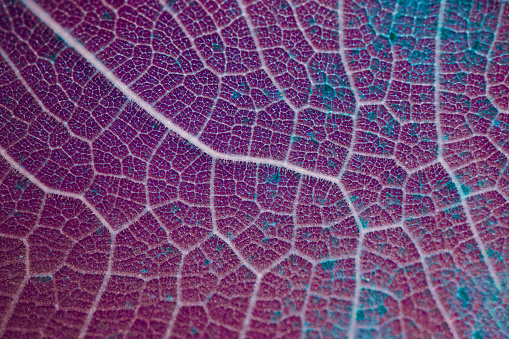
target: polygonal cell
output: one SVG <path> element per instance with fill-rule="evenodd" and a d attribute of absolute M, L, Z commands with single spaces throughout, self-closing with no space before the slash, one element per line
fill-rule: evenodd
<path fill-rule="evenodd" d="M 402 214 L 403 204 L 403 192 L 401 188 L 406 178 L 406 174 L 401 167 L 397 166 L 395 161 L 391 159 L 384 159 L 358 155 L 352 157 L 342 178 L 342 182 L 349 195 L 349 200 L 356 210 L 360 212 L 359 217 L 362 227 L 377 227 L 395 223 L 400 220 Z"/>
<path fill-rule="evenodd" d="M 305 303 L 312 266 L 309 262 L 295 255 L 292 255 L 263 276 L 256 298 L 256 302 L 253 309 L 248 332 L 245 336 L 252 338 L 267 336 L 285 337 L 285 334 L 291 337 L 299 334 L 301 330 L 302 324 L 299 315 L 302 311 Z"/>
<path fill-rule="evenodd" d="M 267 107 L 265 110 L 258 112 L 256 119 L 256 124 L 254 128 L 250 149 L 250 156 L 257 157 L 281 160 L 285 158 L 289 148 L 291 136 L 293 132 L 294 112 L 284 101 L 279 101 Z"/>
<path fill-rule="evenodd" d="M 36 226 L 37 218 L 37 214 L 41 209 L 45 193 L 20 174 L 4 166 L 6 176 L 2 178 L 0 189 L 0 230 L 2 234 L 19 237 L 25 236 Z"/>
<path fill-rule="evenodd" d="M 68 238 L 75 241 L 79 241 L 94 232 L 101 233 L 104 231 L 104 227 L 94 213 L 80 200 L 53 194 L 49 194 L 46 199 L 44 206 L 40 215 L 38 223 L 40 226 L 59 231 Z"/>
<path fill-rule="evenodd" d="M 361 153 L 376 155 L 385 156 L 385 157 L 394 155 L 395 143 L 387 139 L 371 132 L 357 131 L 355 135 L 354 147 L 354 151 Z"/>
<path fill-rule="evenodd" d="M 154 186 L 159 186 L 164 189 L 159 192 L 155 191 L 150 194 L 157 206 L 164 202 L 172 201 L 178 197 L 183 203 L 199 205 L 209 205 L 209 193 L 210 171 L 212 164 L 211 158 L 207 155 L 203 154 L 198 148 L 170 133 L 160 145 L 152 159 L 149 169 L 149 177 L 153 179 Z"/>
<path fill-rule="evenodd" d="M 488 134 L 491 141 L 496 145 L 506 152 L 506 155 L 509 151 L 509 145 L 508 141 L 509 135 L 509 114 L 500 113 L 494 122 L 491 126 Z"/>
<path fill-rule="evenodd" d="M 395 262 L 399 265 L 403 264 L 412 263 L 419 260 L 419 254 L 412 240 L 402 228 L 393 228 L 387 230 L 377 231 L 366 234 L 363 249 L 368 252 L 380 255 L 389 259 Z"/>
<path fill-rule="evenodd" d="M 227 46 L 225 52 L 227 62 L 226 67 L 226 72 L 233 73 L 241 73 L 258 68 L 261 64 L 259 56 L 256 52 L 256 46 L 246 21 L 245 17 L 240 16 L 228 25 L 222 29 L 220 33 L 223 41 Z M 230 10 L 226 10 L 218 5 L 217 9 L 219 11 L 222 18 L 218 20 L 220 25 L 227 15 L 238 15 L 240 11 L 236 2 L 226 0 Z"/>
<path fill-rule="evenodd" d="M 417 167 L 426 165 L 436 159 L 438 155 L 438 145 L 437 140 L 438 138 L 435 124 L 430 123 L 410 123 L 402 126 L 399 143 L 396 147 L 396 157 L 403 166 L 409 169 L 413 169 Z"/>
<path fill-rule="evenodd" d="M 350 115 L 354 113 L 355 105 L 354 107 L 355 99 L 354 94 L 350 88 L 347 76 L 342 66 L 341 58 L 339 54 L 318 54 L 310 60 L 308 65 L 309 75 L 315 85 L 311 91 L 310 104 L 315 107 L 328 111 Z"/>
<path fill-rule="evenodd" d="M 357 120 L 357 128 L 369 132 L 374 133 L 394 141 L 398 141 L 399 134 L 401 127 L 399 122 L 393 118 L 384 105 L 368 105 L 360 107 Z"/>
<path fill-rule="evenodd" d="M 439 115 L 441 121 L 443 125 L 442 130 L 444 141 L 460 139 L 473 133 L 484 135 L 489 134 L 490 126 L 497 116 L 497 110 L 487 98 L 482 96 L 472 99 L 467 96 L 460 94 L 441 92 L 439 98 L 440 98 Z"/>
<path fill-rule="evenodd" d="M 26 248 L 22 241 L 18 239 L 13 239 L 5 237 L 0 237 L 0 287 L 0 314 L 2 314 L 1 321 L 7 321 L 6 317 L 8 313 L 8 310 L 14 300 L 16 294 L 21 286 L 26 275 L 26 266 L 27 261 L 26 254 Z"/>
<path fill-rule="evenodd" d="M 509 27 L 509 9 L 507 5 L 502 7 L 500 3 L 495 2 L 491 5 L 496 9 L 491 9 L 493 13 L 500 11 L 499 15 L 500 19 L 499 26 L 497 32 L 498 34 L 494 37 L 493 46 L 491 46 L 491 57 L 488 64 L 487 75 L 489 87 L 488 91 L 490 95 L 494 100 L 495 105 L 502 110 L 507 110 L 509 106 L 509 79 L 507 62 L 509 58 L 509 52 L 507 46 Z M 491 41 L 491 30 L 483 34 L 479 34 L 479 38 L 474 41 L 474 47 L 476 42 L 478 46 L 486 47 Z M 490 18 L 490 28 L 496 27 L 497 22 Z M 486 10 L 486 14 L 490 14 L 490 10 Z"/>
<path fill-rule="evenodd" d="M 119 334 L 127 334 L 132 331 L 140 331 L 137 327 L 145 324 L 145 328 L 149 331 L 154 331 L 161 332 L 160 326 L 171 319 L 175 304 L 169 296 L 176 294 L 176 278 L 161 278 L 145 281 L 139 278 L 125 276 L 112 275 L 109 279 L 105 290 L 101 297 L 90 323 L 87 331 L 90 335 L 105 336 Z M 152 320 L 150 326 L 146 326 L 146 318 Z"/>
<path fill-rule="evenodd" d="M 460 196 L 458 189 L 442 166 L 440 164 L 430 166 L 411 175 L 405 186 L 405 190 L 406 198 L 404 206 L 404 216 L 422 216 L 428 214 L 434 213 L 435 208 L 442 209 L 460 202 Z M 468 192 L 463 191 L 466 195 Z"/>
<path fill-rule="evenodd" d="M 495 292 L 496 288 L 487 273 L 487 268 L 482 260 L 480 261 L 478 249 L 470 243 L 466 248 L 468 252 L 458 253 L 460 257 L 447 253 L 433 255 L 426 258 L 426 264 L 430 269 L 429 273 L 432 286 L 435 290 L 447 316 L 458 334 L 462 336 L 480 333 L 487 335 L 495 335 L 500 332 L 498 326 L 499 320 L 497 313 L 503 316 L 504 312 L 499 305 L 502 300 L 506 300 L 507 296 L 505 292 Z M 477 256 L 471 264 L 478 264 L 468 268 L 461 264 L 474 258 L 459 259 L 469 253 Z M 484 295 L 492 295 L 492 298 L 485 299 Z M 482 322 L 482 327 L 478 327 L 477 321 Z M 483 280 L 483 284 L 478 284 L 479 279 Z"/>
<path fill-rule="evenodd" d="M 268 76 L 268 74 L 263 70 L 259 70 L 257 71 L 251 72 L 246 75 L 247 82 L 250 87 L 250 93 L 255 105 L 259 109 L 264 108 L 280 100 L 281 96 L 278 90 Z"/>
<path fill-rule="evenodd" d="M 176 295 L 177 291 L 177 279 L 174 277 L 168 277 L 164 278 L 155 278 L 146 282 L 145 286 L 139 298 L 136 316 L 131 322 L 131 326 L 127 333 L 128 336 L 151 336 L 155 337 L 165 335 L 167 329 L 167 325 L 176 309 L 176 302 L 170 298 Z M 131 307 L 134 307 L 131 302 Z"/>
<path fill-rule="evenodd" d="M 259 270 L 269 267 L 275 261 L 287 253 L 291 248 L 291 243 L 293 232 L 293 218 L 290 216 L 283 216 L 268 212 L 265 212 L 260 215 L 252 226 L 241 233 L 232 240 L 233 245 L 239 250 L 246 262 L 252 265 Z"/>
<path fill-rule="evenodd" d="M 314 275 L 310 284 L 310 296 L 307 303 L 305 313 L 305 320 L 317 335 L 320 331 L 322 334 L 335 333 L 340 336 L 346 335 L 350 324 L 352 308 L 352 299 L 355 289 L 355 265 L 353 259 L 344 259 L 340 260 L 331 260 L 322 262 L 316 265 Z"/>
<path fill-rule="evenodd" d="M 325 296 L 332 296 L 346 298 L 352 297 L 355 289 L 355 266 L 353 258 L 324 261 L 316 266 L 314 276 L 310 285 L 310 291 L 314 293 L 319 293 Z"/>
<path fill-rule="evenodd" d="M 256 201 L 262 209 L 279 213 L 289 214 L 293 212 L 293 208 L 297 193 L 297 188 L 301 178 L 299 174 L 295 172 L 278 168 L 272 166 L 260 165 L 257 172 Z"/>
<path fill-rule="evenodd" d="M 146 214 L 139 221 L 117 234 L 115 238 L 115 249 L 113 255 L 113 272 L 119 274 L 127 273 L 134 274 L 141 274 L 142 276 L 159 277 L 173 276 L 177 273 L 179 264 L 181 260 L 181 254 L 179 250 L 167 242 L 166 234 L 158 224 L 151 214 Z M 146 237 L 151 231 L 153 232 L 152 238 L 155 242 L 151 244 L 147 241 L 151 238 Z"/>
<path fill-rule="evenodd" d="M 250 143 L 253 132 L 253 126 L 255 122 L 256 113 L 249 110 L 240 110 L 226 101 L 219 99 L 216 103 L 211 116 L 200 135 L 200 140 L 213 148 L 214 150 L 228 154 L 235 154 L 248 155 Z"/>
<path fill-rule="evenodd" d="M 337 114 L 326 114 L 320 111 L 312 109 L 307 109 L 299 113 L 297 125 L 292 141 L 289 157 L 290 162 L 300 167 L 317 172 L 334 176 L 339 174 L 347 155 L 347 150 L 350 146 L 353 123 L 350 117 Z"/>
<path fill-rule="evenodd" d="M 336 298 L 326 298 L 318 295 L 314 295 L 309 298 L 305 315 L 306 333 L 309 333 L 309 337 L 313 338 L 328 337 L 343 337 L 348 336 L 348 330 L 351 324 L 352 303 L 349 301 Z"/>
<path fill-rule="evenodd" d="M 90 165 L 91 159 L 91 152 L 89 144 L 75 136 L 71 136 L 64 124 L 47 114 L 41 114 L 31 125 L 26 136 L 9 149 L 9 154 L 29 172 L 33 174 L 43 183 L 52 188 L 75 193 L 81 193 L 89 185 L 93 175 L 93 171 Z"/>
<path fill-rule="evenodd" d="M 259 204 L 256 202 L 257 196 L 256 188 L 257 178 L 257 169 L 256 164 L 240 162 L 230 162 L 220 160 L 216 162 L 214 170 L 214 213 L 218 230 L 225 236 L 230 239 L 239 234 L 255 220 L 257 219 L 260 212 Z"/>
<path fill-rule="evenodd" d="M 443 155 L 444 159 L 453 170 L 461 185 L 461 189 L 466 193 L 488 189 L 494 187 L 497 183 L 507 162 L 507 157 L 502 153 L 490 142 L 488 138 L 480 136 L 476 136 L 471 138 L 456 142 L 444 145 Z"/>
<path fill-rule="evenodd" d="M 145 186 L 127 179 L 111 176 L 97 175 L 92 184 L 85 193 L 86 199 L 95 207 L 98 212 L 102 214 L 111 226 L 116 229 L 120 228 L 124 224 L 134 219 L 141 214 L 146 203 Z"/>
<path fill-rule="evenodd" d="M 185 204 L 177 200 L 176 202 L 165 205 L 154 210 L 165 229 L 169 232 L 169 236 L 172 242 L 183 248 L 189 248 L 203 240 L 212 229 L 212 217 L 210 209 L 205 207 L 199 207 Z"/>
<path fill-rule="evenodd" d="M 69 252 L 72 245 L 72 242 L 57 230 L 42 227 L 38 227 L 28 238 L 30 244 L 29 251 L 30 268 L 29 273 L 31 275 L 48 275 L 52 273 L 65 261 L 66 257 Z"/>
<path fill-rule="evenodd" d="M 302 180 L 299 192 L 296 209 L 297 219 L 297 224 L 309 226 L 312 225 L 330 225 L 341 220 L 350 214 L 350 211 L 347 203 L 341 192 L 340 188 L 336 185 L 329 182 L 311 177 L 305 176 Z"/>
<path fill-rule="evenodd" d="M 401 326 L 396 324 L 391 324 L 398 315 L 398 303 L 390 296 L 382 292 L 363 288 L 360 292 L 358 309 L 355 316 L 360 328 L 375 328 L 371 331 L 379 332 L 382 336 L 390 334 L 391 335 L 397 336 L 401 330 Z"/>
<path fill-rule="evenodd" d="M 417 122 L 429 122 L 435 120 L 435 91 L 434 87 L 430 85 L 412 84 L 396 81 L 392 81 L 387 94 L 386 105 L 390 112 L 401 122 L 405 123 L 410 121 Z"/>
<path fill-rule="evenodd" d="M 185 304 L 189 303 L 202 302 L 210 299 L 220 284 L 220 280 L 239 267 L 240 262 L 236 255 L 226 243 L 215 236 L 211 236 L 202 246 L 191 251 L 184 257 L 182 267 L 182 277 L 180 283 L 180 300 Z"/>
<path fill-rule="evenodd" d="M 392 62 L 394 57 L 391 49 L 395 39 L 395 34 L 389 31 L 393 23 L 393 14 L 395 10 L 395 4 L 390 2 L 382 3 L 375 1 L 348 1 L 344 7 L 344 18 L 345 22 L 344 35 L 344 45 L 347 63 L 352 72 L 353 84 L 357 91 L 361 101 L 382 101 L 386 95 L 393 68 Z"/>
<path fill-rule="evenodd" d="M 488 192 L 469 197 L 467 200 L 467 205 L 470 211 L 471 218 L 474 223 L 480 238 L 485 247 L 488 258 L 496 272 L 505 282 L 508 279 L 504 273 L 507 268 L 507 244 L 509 236 L 509 209 L 508 201 L 498 191 L 488 191 Z"/>
<path fill-rule="evenodd" d="M 447 336 L 450 331 L 434 300 L 432 295 L 427 288 L 426 277 L 421 263 L 409 264 L 401 267 L 394 261 L 364 250 L 361 256 L 361 282 L 363 287 L 356 317 L 360 326 L 365 328 L 359 331 L 365 331 L 371 327 L 375 327 L 375 332 L 384 333 L 394 329 L 387 325 L 395 315 L 395 311 L 400 312 L 405 316 L 403 330 L 407 330 L 409 335 L 417 333 L 433 333 L 438 329 Z M 388 291 L 383 293 L 380 291 Z"/>
<path fill-rule="evenodd" d="M 330 258 L 340 258 L 349 257 L 355 255 L 358 244 L 359 230 L 357 225 L 353 217 L 345 219 L 333 226 L 329 227 L 301 227 L 297 229 L 295 241 L 295 249 L 301 253 L 315 260 Z"/>
<path fill-rule="evenodd" d="M 226 327 L 233 328 L 240 331 L 243 326 L 244 320 L 247 316 L 250 300 L 253 296 L 254 286 L 256 277 L 254 273 L 244 266 L 241 266 L 219 281 L 218 287 L 216 293 L 207 300 L 206 307 L 212 320 Z"/>
<path fill-rule="evenodd" d="M 299 23 L 307 37 L 312 43 L 314 48 L 320 50 L 330 50 L 335 51 L 339 49 L 339 36 L 338 32 L 339 26 L 339 22 L 337 8 L 337 4 L 332 8 L 324 4 L 320 4 L 316 2 L 311 2 L 303 4 L 299 4 L 296 1 L 293 5 L 298 4 L 295 9 Z"/>
<path fill-rule="evenodd" d="M 221 98 L 230 102 L 237 107 L 241 109 L 255 109 L 255 104 L 251 92 L 251 86 L 248 81 L 246 76 L 242 75 L 238 75 L 234 76 L 225 76 L 222 80 L 220 90 L 220 94 Z"/>
<path fill-rule="evenodd" d="M 405 221 L 405 225 L 418 246 L 423 253 L 434 253 L 440 251 L 453 251 L 457 246 L 473 237 L 472 231 L 467 222 L 467 216 L 461 206 L 456 206 L 451 208 L 440 211 L 434 216 L 428 216 L 420 218 L 411 218 Z"/>
<path fill-rule="evenodd" d="M 239 337 L 239 333 L 228 328 L 216 325 L 208 321 L 207 313 L 203 306 L 184 306 L 179 309 L 179 312 L 176 317 L 175 322 L 172 328 L 171 338 L 191 338 L 195 336 L 204 337 L 214 337 L 237 338 Z"/>

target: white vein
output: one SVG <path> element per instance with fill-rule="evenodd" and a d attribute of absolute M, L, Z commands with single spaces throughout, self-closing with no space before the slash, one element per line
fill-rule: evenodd
<path fill-rule="evenodd" d="M 278 166 L 308 176 L 330 181 L 338 185 L 358 225 L 361 225 L 355 209 L 352 205 L 341 182 L 337 177 L 316 173 L 291 164 L 286 161 L 281 161 L 220 153 L 203 143 L 198 138 L 184 130 L 170 121 L 152 106 L 143 100 L 118 78 L 67 31 L 50 17 L 43 9 L 32 0 L 21 0 L 25 5 L 44 23 L 63 39 L 66 43 L 74 49 L 102 74 L 128 98 L 137 104 L 166 127 L 191 143 L 204 152 L 217 159 L 248 162 Z M 83 202 L 110 231 L 113 231 L 104 218 L 82 196 L 70 193 L 53 190 L 43 184 L 11 159 L 3 149 L 0 153 L 18 170 L 46 192 L 52 192 L 78 199 Z M 463 196 L 462 205 L 466 212 L 476 240 L 484 257 L 496 285 L 500 288 L 500 282 L 487 256 L 486 251 L 472 222 L 467 205 Z M 360 284 L 360 274 L 357 274 L 357 279 L 352 319 L 350 326 L 349 336 L 353 338 L 355 323 L 355 311 L 357 307 Z M 438 103 L 439 83 L 439 55 L 438 51 L 435 55 L 435 102 Z M 357 273 L 360 269 L 360 255 L 365 232 L 359 226 L 361 234 L 357 254 L 355 260 Z M 436 38 L 436 51 L 440 43 L 440 29 L 444 11 L 444 0 L 441 4 Z M 95 309 L 107 283 L 111 270 L 111 257 L 108 264 L 108 272 L 93 307 Z M 449 174 L 459 190 L 460 186 L 456 176 L 439 155 L 439 161 Z M 251 32 L 255 36 L 244 5 L 239 0 L 239 6 Z M 340 40 L 343 40 L 343 17 L 342 13 L 343 3 L 341 2 L 339 14 L 340 26 Z M 277 87 L 277 83 L 266 68 L 264 61 L 262 61 L 262 67 Z M 352 87 L 357 102 L 356 114 L 360 104 L 358 92 Z M 351 84 L 353 84 L 351 72 L 345 67 L 346 72 Z M 213 232 L 230 245 L 230 241 L 217 232 Z M 346 66 L 344 50 L 340 48 L 339 52 Z M 345 169 L 352 152 L 352 147 L 350 145 L 349 154 L 345 163 Z M 440 312 L 444 312 L 438 299 L 436 299 Z M 87 318 L 87 325 L 90 321 L 93 312 L 90 312 Z M 85 335 L 87 326 L 82 328 L 81 337 Z M 439 140 L 439 150 L 443 147 L 440 135 Z M 257 274 L 257 286 L 260 282 L 261 275 Z M 260 48 L 255 38 L 258 52 L 262 56 Z M 178 311 L 177 307 L 173 316 L 173 321 Z M 431 290 L 429 278 L 426 273 L 427 280 Z M 437 128 L 440 132 L 438 121 L 436 121 Z M 447 318 L 444 313 L 445 320 L 449 322 Z M 287 102 L 296 111 L 294 106 Z"/>
<path fill-rule="evenodd" d="M 440 106 L 439 101 L 441 85 L 440 84 L 440 74 L 441 70 L 440 63 L 441 31 L 445 10 L 445 0 L 441 0 L 440 9 L 437 28 L 437 32 L 435 38 L 435 72 L 434 76 L 435 98 L 435 125 L 437 130 L 438 140 L 438 161 L 448 174 L 455 186 L 460 197 L 460 203 L 464 210 L 471 230 L 490 274 L 498 290 L 500 290 L 501 286 L 499 278 L 490 260 L 483 243 L 480 238 L 479 233 L 472 219 L 467 202 L 468 195 L 464 194 L 461 188 L 461 184 L 454 172 L 443 158 L 442 154 L 444 146 L 443 138 L 440 126 L 439 117 Z"/>

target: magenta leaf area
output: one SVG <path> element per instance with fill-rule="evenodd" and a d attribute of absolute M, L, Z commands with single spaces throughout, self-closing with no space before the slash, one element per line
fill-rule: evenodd
<path fill-rule="evenodd" d="M 509 338 L 509 1 L 495 0 L 0 0 L 0 338 Z"/>

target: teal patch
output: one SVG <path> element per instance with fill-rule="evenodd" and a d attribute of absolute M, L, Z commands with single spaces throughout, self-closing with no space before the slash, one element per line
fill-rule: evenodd
<path fill-rule="evenodd" d="M 356 320 L 360 321 L 365 320 L 365 314 L 363 310 L 358 310 L 356 313 Z"/>
<path fill-rule="evenodd" d="M 331 99 L 334 98 L 335 94 L 335 91 L 333 87 L 327 84 L 324 84 L 322 87 L 322 95 L 323 97 Z"/>
<path fill-rule="evenodd" d="M 387 313 L 388 309 L 385 306 L 381 305 L 377 308 L 377 309 L 379 313 L 380 316 L 385 315 L 383 314 Z"/>
<path fill-rule="evenodd" d="M 321 263 L 322 268 L 325 270 L 330 270 L 334 268 L 335 262 L 333 261 L 328 261 Z"/>
<path fill-rule="evenodd" d="M 467 292 L 465 288 L 459 288 L 456 294 L 456 295 L 463 303 L 463 307 L 467 307 L 469 303 L 469 297 Z"/>

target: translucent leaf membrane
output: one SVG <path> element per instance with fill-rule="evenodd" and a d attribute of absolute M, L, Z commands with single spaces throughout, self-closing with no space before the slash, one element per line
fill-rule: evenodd
<path fill-rule="evenodd" d="M 502 1 L 351 1 L 228 0 L 224 1 L 100 1 L 4 0 L 0 5 L 0 336 L 7 338 L 139 338 L 500 338 L 509 337 L 508 329 L 509 149 L 509 5 Z"/>

